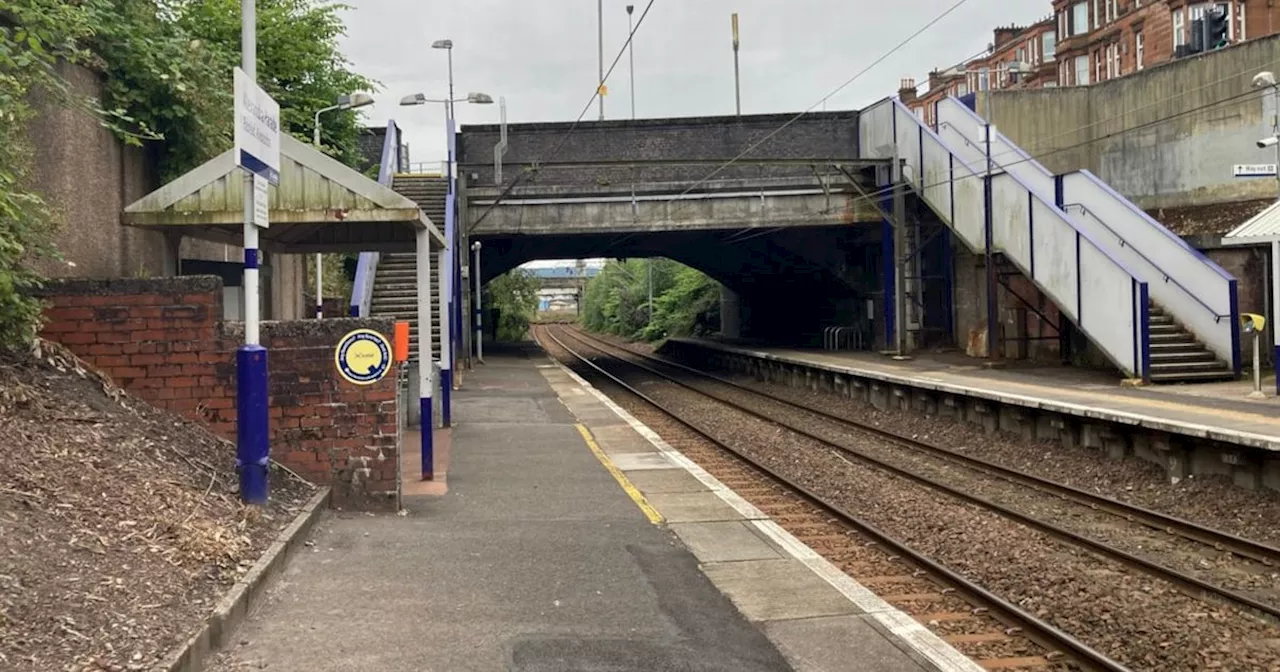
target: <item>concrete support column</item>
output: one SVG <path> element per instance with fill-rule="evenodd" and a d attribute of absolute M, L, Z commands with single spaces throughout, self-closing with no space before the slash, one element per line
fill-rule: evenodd
<path fill-rule="evenodd" d="M 738 294 L 726 287 L 721 286 L 720 293 L 720 315 L 721 327 L 720 332 L 723 337 L 736 339 L 741 337 L 741 300 Z"/>
<path fill-rule="evenodd" d="M 183 237 L 181 233 L 171 232 L 164 233 L 164 250 L 163 267 L 164 275 L 168 277 L 175 277 L 181 274 L 181 245 Z"/>
<path fill-rule="evenodd" d="M 271 300 L 271 312 L 267 314 L 270 320 L 294 320 L 303 319 L 308 316 L 304 306 L 305 262 L 303 255 L 285 254 L 275 254 L 270 258 L 271 270 L 270 296 Z"/>

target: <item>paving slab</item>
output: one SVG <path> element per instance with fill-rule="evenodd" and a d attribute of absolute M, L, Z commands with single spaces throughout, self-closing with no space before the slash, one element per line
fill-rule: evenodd
<path fill-rule="evenodd" d="M 619 469 L 626 472 L 649 470 L 677 469 L 681 468 L 661 453 L 655 452 L 643 452 L 641 453 L 624 453 L 610 455 L 610 458 Z"/>
<path fill-rule="evenodd" d="M 798 672 L 924 672 L 930 668 L 899 648 L 864 616 L 834 616 L 792 620 L 777 620 L 764 623 L 764 629 Z M 851 647 L 857 654 L 850 656 Z M 849 642 L 857 642 L 852 648 Z"/>
<path fill-rule="evenodd" d="M 662 493 L 694 493 L 707 491 L 707 486 L 685 470 L 647 470 L 627 473 L 628 478 L 637 489 L 647 497 Z"/>
<path fill-rule="evenodd" d="M 654 493 L 646 496 L 654 507 L 671 523 L 692 522 L 707 522 L 740 520 L 744 517 L 714 493 L 707 491 L 688 493 Z"/>
<path fill-rule="evenodd" d="M 654 453 L 660 452 L 657 447 L 626 424 L 615 424 L 607 426 L 592 426 L 591 431 L 598 444 L 606 454 L 633 453 L 649 452 Z"/>
<path fill-rule="evenodd" d="M 829 584 L 796 560 L 782 559 L 705 564 L 703 570 L 718 588 L 727 595 L 749 620 L 756 621 L 808 618 L 861 613 L 852 603 Z"/>
<path fill-rule="evenodd" d="M 670 525 L 672 529 L 690 551 L 703 563 L 731 562 L 749 560 L 765 560 L 780 559 L 785 556 L 778 549 L 744 521 L 731 522 L 679 523 Z"/>

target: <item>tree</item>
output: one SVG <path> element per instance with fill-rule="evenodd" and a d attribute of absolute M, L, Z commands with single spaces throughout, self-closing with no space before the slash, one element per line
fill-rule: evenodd
<path fill-rule="evenodd" d="M 653 292 L 653 316 L 650 320 L 648 301 L 649 287 L 649 260 L 610 261 L 587 285 L 583 301 L 583 324 L 590 330 L 611 333 L 629 338 L 656 340 L 669 336 L 705 334 L 718 329 L 719 284 L 700 272 L 667 259 L 652 259 Z"/>
<path fill-rule="evenodd" d="M 498 312 L 496 338 L 500 341 L 516 341 L 523 340 L 527 334 L 530 322 L 535 315 L 538 307 L 538 291 L 540 284 L 537 278 L 525 269 L 517 268 L 490 281 L 484 290 L 484 305 Z"/>
<path fill-rule="evenodd" d="M 20 345 L 35 335 L 43 306 L 29 292 L 42 281 L 30 268 L 31 260 L 56 256 L 53 239 L 58 213 L 30 188 L 32 151 L 25 131 L 35 112 L 34 100 L 78 108 L 95 115 L 124 142 L 138 147 L 150 142 L 167 180 L 228 149 L 232 140 L 232 67 L 239 63 L 240 29 L 239 0 L 5 0 L 0 3 L 0 347 Z M 336 44 L 343 28 L 339 13 L 347 7 L 310 0 L 258 0 L 259 82 L 280 102 L 285 131 L 310 138 L 313 113 L 346 92 L 375 89 L 373 82 L 352 72 Z M 325 119 L 325 149 L 350 164 L 358 154 L 358 128 L 355 114 L 347 111 Z M 58 73 L 60 63 L 80 63 L 105 75 L 102 100 L 76 96 Z"/>
<path fill-rule="evenodd" d="M 372 92 L 378 89 L 374 81 L 355 73 L 339 48 L 338 39 L 346 32 L 340 14 L 350 6 L 307 0 L 257 0 L 258 39 L 258 83 L 280 103 L 283 129 L 299 138 L 312 137 L 315 111 L 334 104 L 338 96 L 359 91 Z M 223 89 L 230 92 L 232 68 L 240 63 L 240 0 L 182 0 L 174 3 L 177 26 L 194 40 L 222 46 L 215 54 L 217 72 L 224 73 Z M 348 165 L 358 165 L 361 159 L 358 148 L 359 126 L 357 113 L 353 111 L 335 111 L 326 115 L 323 125 L 322 144 L 331 154 Z"/>

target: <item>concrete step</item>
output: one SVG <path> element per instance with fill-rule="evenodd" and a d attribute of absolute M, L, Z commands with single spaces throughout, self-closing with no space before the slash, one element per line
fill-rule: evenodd
<path fill-rule="evenodd" d="M 1217 370 L 1170 372 L 1157 372 L 1153 370 L 1150 381 L 1157 384 L 1209 382 L 1229 380 L 1234 378 L 1233 372 L 1224 366 L 1224 368 Z"/>
<path fill-rule="evenodd" d="M 1230 372 L 1230 369 L 1225 362 L 1214 359 L 1209 361 L 1197 362 L 1158 363 L 1152 362 L 1151 371 L 1153 375 L 1159 373 L 1163 374 L 1168 373 L 1189 372 L 1224 371 Z"/>
<path fill-rule="evenodd" d="M 1158 365 L 1168 363 L 1187 363 L 1212 362 L 1217 361 L 1214 353 L 1204 349 L 1189 350 L 1170 352 L 1151 352 L 1151 358 L 1153 369 Z"/>
<path fill-rule="evenodd" d="M 1162 325 L 1172 325 L 1176 324 L 1172 317 L 1164 314 L 1152 314 L 1149 318 L 1149 323 L 1151 326 Z"/>
<path fill-rule="evenodd" d="M 1164 324 L 1150 324 L 1150 333 L 1154 334 L 1175 333 L 1184 331 L 1177 325 L 1171 322 Z"/>
<path fill-rule="evenodd" d="M 1204 349 L 1198 342 L 1191 340 L 1189 334 L 1186 340 L 1162 342 L 1156 342 L 1153 337 L 1150 347 L 1152 356 L 1164 353 L 1171 353 L 1203 351 Z"/>

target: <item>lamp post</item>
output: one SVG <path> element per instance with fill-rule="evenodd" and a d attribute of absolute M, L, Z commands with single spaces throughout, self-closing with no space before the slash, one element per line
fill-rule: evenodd
<path fill-rule="evenodd" d="M 598 0 L 598 85 L 599 107 L 599 121 L 605 120 L 604 105 L 604 97 L 605 93 L 604 84 L 604 67 L 603 63 L 604 59 L 603 32 L 603 0 Z"/>
<path fill-rule="evenodd" d="M 436 41 L 431 45 L 433 49 L 443 49 L 447 51 L 448 59 L 448 85 L 449 89 L 448 96 L 450 100 L 447 104 L 447 115 L 450 120 L 455 118 L 453 105 L 454 91 L 453 71 L 452 62 L 452 53 L 453 43 L 451 39 L 444 39 Z"/>
<path fill-rule="evenodd" d="M 630 88 L 631 110 L 631 116 L 633 120 L 636 118 L 635 103 L 635 83 L 634 60 L 634 40 L 632 34 L 634 31 L 633 19 L 634 5 L 626 5 L 626 10 L 628 17 L 628 38 Z"/>
<path fill-rule="evenodd" d="M 736 12 L 732 14 L 731 20 L 733 41 L 735 93 L 736 115 L 741 116 L 740 80 L 739 57 L 739 30 L 738 15 Z"/>
<path fill-rule="evenodd" d="M 1280 396 L 1280 327 L 1277 322 L 1280 317 L 1280 238 L 1273 238 L 1270 243 L 1271 263 L 1270 302 L 1270 319 L 1273 341 L 1273 364 L 1276 374 L 1276 393 Z M 1255 75 L 1251 83 L 1254 88 L 1271 88 L 1273 99 L 1272 135 L 1257 142 L 1259 148 L 1274 147 L 1276 154 L 1276 174 L 1278 197 L 1280 199 L 1280 83 L 1272 71 L 1263 71 Z"/>
<path fill-rule="evenodd" d="M 354 109 L 374 104 L 374 99 L 367 93 L 355 93 L 353 94 L 340 96 L 335 104 L 318 110 L 314 116 L 314 127 L 313 144 L 317 150 L 321 150 L 321 115 L 333 111 Z M 323 301 L 322 268 L 323 254 L 318 252 L 315 255 L 315 280 L 316 296 L 315 315 L 316 319 L 323 319 Z"/>
<path fill-rule="evenodd" d="M 441 343 L 440 361 L 441 372 L 442 423 L 445 428 L 451 426 L 451 413 L 450 396 L 453 385 L 452 373 L 453 347 L 452 329 L 453 323 L 452 307 L 454 303 L 450 279 L 453 269 L 449 259 L 453 253 L 454 228 L 452 222 L 445 222 L 446 247 L 439 252 L 438 267 Z M 414 106 L 432 103 L 444 104 L 446 113 L 446 128 L 451 129 L 453 124 L 452 103 L 464 101 L 474 104 L 491 104 L 494 100 L 485 93 L 472 92 L 465 98 L 428 99 L 422 92 L 403 97 L 399 104 L 403 106 Z M 452 137 L 450 137 L 446 172 L 450 195 L 452 195 Z M 445 40 L 435 44 L 446 45 L 451 50 L 452 42 Z M 419 366 L 431 366 L 430 362 L 419 362 Z"/>

